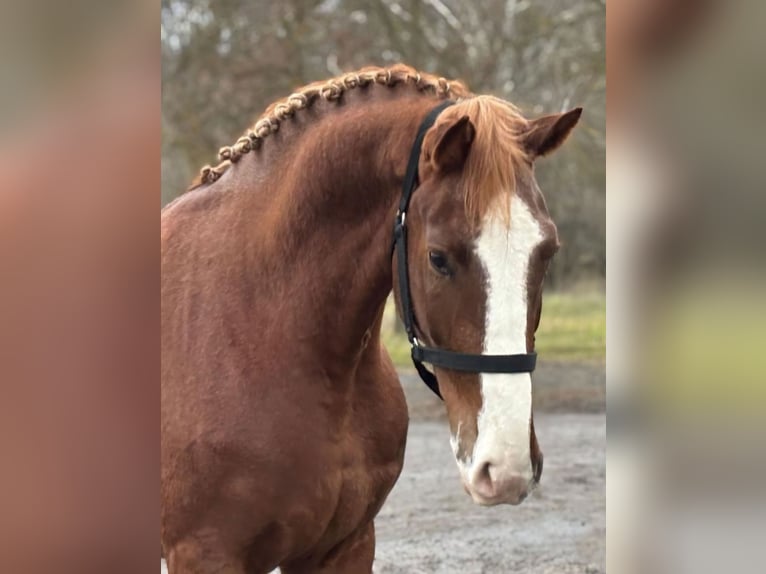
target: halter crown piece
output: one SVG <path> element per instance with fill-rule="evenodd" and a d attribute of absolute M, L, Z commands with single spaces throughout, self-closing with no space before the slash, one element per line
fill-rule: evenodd
<path fill-rule="evenodd" d="M 419 127 L 411 152 L 404 180 L 401 198 L 394 225 L 394 250 L 397 262 L 400 301 L 403 321 L 411 348 L 411 356 L 415 367 L 423 382 L 438 396 L 442 398 L 436 376 L 424 366 L 424 362 L 449 370 L 478 373 L 524 373 L 534 371 L 536 363 L 536 353 L 528 353 L 508 355 L 495 355 L 469 354 L 428 347 L 421 344 L 416 335 L 416 324 L 409 285 L 407 258 L 407 236 L 406 217 L 411 197 L 419 185 L 418 166 L 422 145 L 426 132 L 430 129 L 441 112 L 456 102 L 447 100 L 430 111 Z"/>

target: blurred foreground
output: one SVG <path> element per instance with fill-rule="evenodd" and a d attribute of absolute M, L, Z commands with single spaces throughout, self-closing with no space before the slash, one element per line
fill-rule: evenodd
<path fill-rule="evenodd" d="M 766 520 L 766 459 L 764 455 L 766 379 L 766 312 L 764 259 L 766 202 L 763 168 L 764 98 L 766 91 L 764 18 L 766 5 L 758 1 L 633 0 L 610 3 L 607 20 L 609 85 L 607 207 L 607 390 L 609 419 L 608 570 L 621 573 L 692 574 L 762 572 L 766 557 L 763 536 Z"/>

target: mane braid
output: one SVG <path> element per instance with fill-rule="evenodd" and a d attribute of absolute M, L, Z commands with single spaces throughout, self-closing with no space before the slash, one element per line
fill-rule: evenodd
<path fill-rule="evenodd" d="M 201 169 L 198 180 L 194 182 L 190 189 L 214 182 L 221 177 L 232 163 L 236 163 L 245 154 L 260 147 L 267 136 L 279 130 L 281 122 L 288 120 L 297 112 L 310 106 L 319 99 L 332 102 L 340 99 L 344 92 L 357 88 L 364 88 L 374 84 L 391 87 L 400 84 L 408 84 L 423 92 L 429 92 L 441 98 L 462 98 L 470 96 L 470 92 L 462 82 L 424 73 L 402 64 L 398 64 L 390 67 L 368 67 L 327 80 L 312 83 L 299 89 L 292 94 L 270 105 L 251 128 L 232 145 L 221 148 L 218 155 L 220 161 L 216 166 L 206 165 Z"/>

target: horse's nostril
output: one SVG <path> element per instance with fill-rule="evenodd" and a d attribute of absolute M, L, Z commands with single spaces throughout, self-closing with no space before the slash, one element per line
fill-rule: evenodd
<path fill-rule="evenodd" d="M 535 462 L 533 470 L 534 478 L 535 483 L 540 481 L 543 469 L 543 454 L 540 452 L 538 457 Z"/>
<path fill-rule="evenodd" d="M 492 463 L 486 462 L 481 465 L 478 470 L 474 479 L 473 488 L 483 496 L 488 497 L 494 496 L 494 486 L 491 471 Z"/>
<path fill-rule="evenodd" d="M 490 472 L 491 463 L 487 462 L 482 465 L 479 470 L 478 479 L 487 481 L 491 482 L 492 478 Z"/>

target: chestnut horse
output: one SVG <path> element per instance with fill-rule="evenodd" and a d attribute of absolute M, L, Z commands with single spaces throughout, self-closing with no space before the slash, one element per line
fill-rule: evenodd
<path fill-rule="evenodd" d="M 408 422 L 407 406 L 395 369 L 379 338 L 384 304 L 398 278 L 392 233 L 408 159 L 420 123 L 442 100 L 452 99 L 425 134 L 417 165 L 419 183 L 407 212 L 409 285 L 418 339 L 432 347 L 475 354 L 531 353 L 540 316 L 543 276 L 558 245 L 557 233 L 533 174 L 533 160 L 560 146 L 580 117 L 580 109 L 527 121 L 509 102 L 470 93 L 463 84 L 397 66 L 365 69 L 306 87 L 269 107 L 256 125 L 233 145 L 220 150 L 221 164 L 203 169 L 198 185 L 162 210 L 162 381 L 161 542 L 170 573 L 265 573 L 279 566 L 283 573 L 370 573 L 374 555 L 374 519 L 402 470 Z M 539 478 L 543 463 L 532 423 L 530 374 L 469 373 L 435 367 L 447 412 L 453 449 L 465 489 L 478 504 L 519 503 Z"/>

